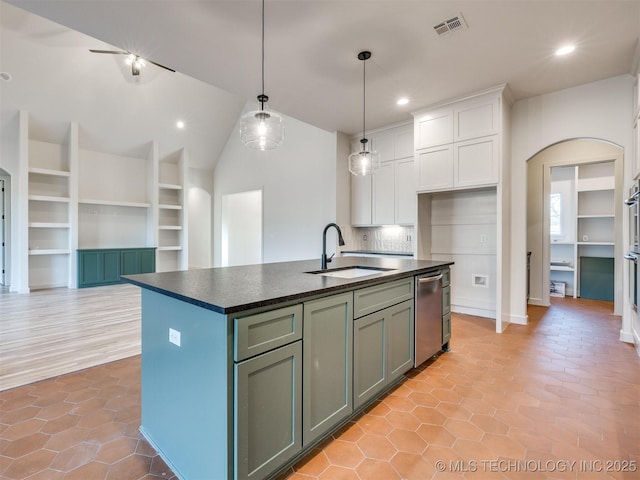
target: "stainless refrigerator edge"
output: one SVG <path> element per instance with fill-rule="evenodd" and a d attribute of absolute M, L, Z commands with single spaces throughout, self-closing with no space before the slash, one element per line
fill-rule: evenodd
<path fill-rule="evenodd" d="M 437 353 L 442 349 L 442 280 L 443 276 L 440 270 L 415 277 L 415 354 L 414 367 L 418 366 Z"/>

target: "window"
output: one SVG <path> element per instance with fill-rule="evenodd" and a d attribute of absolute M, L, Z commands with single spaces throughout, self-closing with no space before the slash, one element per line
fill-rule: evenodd
<path fill-rule="evenodd" d="M 558 236 L 562 235 L 562 195 L 559 193 L 551 193 L 550 196 L 550 216 L 549 214 L 550 222 L 550 235 L 554 236 Z"/>

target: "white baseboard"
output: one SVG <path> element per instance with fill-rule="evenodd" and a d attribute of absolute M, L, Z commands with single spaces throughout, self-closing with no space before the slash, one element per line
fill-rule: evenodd
<path fill-rule="evenodd" d="M 459 313 L 469 315 L 481 317 L 492 319 L 496 320 L 496 314 L 495 310 L 489 310 L 478 308 L 472 307 L 468 307 L 457 305 L 451 305 L 451 311 L 455 313 Z"/>
<path fill-rule="evenodd" d="M 528 303 L 528 304 L 537 306 L 541 306 L 546 307 L 550 306 L 550 303 L 546 302 L 545 302 L 540 298 L 529 298 Z"/>
<path fill-rule="evenodd" d="M 511 324 L 524 325 L 528 325 L 528 315 L 523 315 L 525 316 L 519 315 L 508 315 L 506 316 L 509 320 L 510 325 Z"/>

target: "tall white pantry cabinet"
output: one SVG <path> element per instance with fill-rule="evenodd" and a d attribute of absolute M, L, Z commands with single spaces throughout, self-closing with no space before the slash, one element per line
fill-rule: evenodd
<path fill-rule="evenodd" d="M 496 332 L 502 332 L 510 322 L 521 320 L 512 318 L 510 304 L 510 131 L 511 96 L 506 84 L 494 88 L 460 97 L 414 112 L 414 172 L 418 193 L 415 257 L 419 259 L 451 259 L 456 263 L 452 267 L 451 309 L 456 312 L 465 313 L 496 319 Z"/>
<path fill-rule="evenodd" d="M 33 289 L 60 287 L 78 288 L 77 249 L 108 249 L 156 247 L 156 271 L 183 270 L 188 268 L 188 236 L 186 190 L 187 152 L 183 149 L 163 155 L 159 155 L 159 144 L 155 141 L 149 141 L 147 157 L 141 158 L 82 148 L 81 129 L 76 122 L 69 122 L 65 139 L 57 139 L 59 143 L 38 137 L 37 128 L 30 128 L 30 114 L 21 110 L 19 121 L 19 218 L 16 225 L 19 230 L 18 265 L 20 271 L 18 292 L 26 293 Z"/>

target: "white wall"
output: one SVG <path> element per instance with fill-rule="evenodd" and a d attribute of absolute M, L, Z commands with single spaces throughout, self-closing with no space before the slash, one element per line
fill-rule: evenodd
<path fill-rule="evenodd" d="M 188 172 L 187 192 L 189 233 L 188 237 L 189 255 L 189 268 L 207 268 L 212 266 L 211 248 L 212 242 L 212 226 L 213 190 L 213 171 L 190 168 Z"/>
<path fill-rule="evenodd" d="M 225 194 L 256 190 L 263 190 L 263 262 L 268 263 L 282 261 L 317 258 L 319 268 L 322 249 L 322 232 L 325 225 L 336 220 L 336 134 L 325 131 L 285 116 L 285 142 L 279 149 L 268 151 L 250 150 L 243 146 L 237 133 L 230 136 L 214 171 L 214 227 L 213 250 L 214 266 L 220 266 L 221 258 L 220 242 L 221 236 L 221 197 Z M 332 228 L 327 239 L 328 253 L 334 252 L 335 236 Z"/>
<path fill-rule="evenodd" d="M 512 211 L 511 215 L 512 253 L 512 314 L 526 316 L 526 274 L 527 228 L 526 205 L 527 190 L 526 163 L 534 154 L 548 146 L 566 139 L 589 137 L 609 141 L 621 146 L 628 154 L 626 164 L 632 152 L 633 78 L 630 74 L 611 78 L 548 94 L 519 101 L 514 104 L 512 112 Z M 630 167 L 625 164 L 625 190 L 631 181 Z M 626 318 L 623 322 L 623 330 L 628 327 Z"/>

